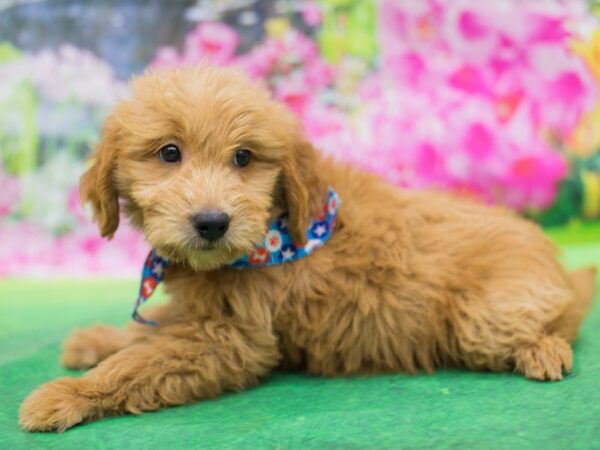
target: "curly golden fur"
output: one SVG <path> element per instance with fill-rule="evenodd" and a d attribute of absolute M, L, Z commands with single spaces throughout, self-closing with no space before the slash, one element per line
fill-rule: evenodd
<path fill-rule="evenodd" d="M 538 227 L 502 209 L 487 207 L 439 193 L 402 190 L 372 176 L 320 156 L 304 138 L 293 115 L 234 70 L 199 67 L 144 75 L 132 80 L 133 98 L 119 105 L 106 122 L 90 168 L 81 179 L 82 198 L 90 203 L 103 236 L 112 236 L 118 226 L 120 207 L 158 252 L 173 261 L 164 280 L 171 303 L 145 313 L 161 323 L 155 328 L 132 324 L 123 330 L 102 326 L 75 332 L 64 344 L 63 364 L 72 368 L 93 368 L 80 378 L 63 378 L 41 386 L 22 404 L 20 422 L 28 431 L 64 430 L 78 423 L 112 415 L 155 410 L 163 406 L 178 405 L 253 386 L 277 367 L 326 376 L 399 372 L 433 371 L 437 367 L 463 366 L 474 370 L 517 371 L 534 380 L 558 380 L 572 368 L 571 344 L 594 295 L 594 268 L 569 275 L 558 264 L 555 249 Z M 342 199 L 337 225 L 328 243 L 310 256 L 286 265 L 240 270 L 225 266 L 261 241 L 270 219 L 287 209 L 294 238 L 300 242 L 310 220 L 322 206 L 328 185 L 333 186 Z M 231 216 L 229 231 L 213 245 L 198 237 L 189 217 L 205 209 L 217 209 Z M 168 143 L 179 144 L 183 160 L 175 165 L 159 161 L 156 150 Z M 235 167 L 231 159 L 239 147 L 251 149 L 253 159 L 248 167 Z"/>

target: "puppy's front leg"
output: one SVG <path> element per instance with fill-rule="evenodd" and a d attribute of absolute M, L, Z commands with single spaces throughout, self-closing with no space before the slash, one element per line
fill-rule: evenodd
<path fill-rule="evenodd" d="M 155 410 L 163 406 L 178 405 L 205 398 L 215 397 L 225 390 L 237 390 L 253 385 L 279 362 L 279 355 L 276 340 L 271 331 L 216 321 L 209 321 L 197 326 L 171 326 L 128 347 L 109 357 L 80 379 L 65 377 L 43 385 L 29 395 L 21 407 L 20 422 L 22 427 L 31 431 L 64 430 L 84 421 L 90 421 L 110 415 Z"/>
<path fill-rule="evenodd" d="M 62 342 L 63 352 L 61 356 L 61 361 L 64 366 L 71 369 L 89 369 L 108 357 L 146 336 L 155 332 L 154 328 L 139 324 L 131 321 L 126 328 L 121 329 L 106 325 L 96 325 L 86 329 L 76 329 Z M 164 325 L 173 322 L 168 304 L 148 309 L 144 313 L 145 318 L 156 321 Z"/>

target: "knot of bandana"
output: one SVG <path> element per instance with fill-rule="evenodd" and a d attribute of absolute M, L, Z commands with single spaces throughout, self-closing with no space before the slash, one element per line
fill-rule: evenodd
<path fill-rule="evenodd" d="M 287 214 L 284 214 L 271 223 L 263 241 L 248 254 L 241 257 L 228 265 L 234 268 L 243 268 L 262 267 L 287 263 L 307 256 L 323 245 L 330 237 L 334 228 L 338 211 L 340 206 L 340 199 L 334 190 L 330 186 L 325 204 L 320 214 L 310 224 L 306 232 L 306 245 L 295 245 L 287 228 Z M 155 250 L 151 250 L 143 267 L 139 294 L 134 306 L 132 318 L 139 323 L 147 325 L 158 325 L 155 321 L 144 319 L 137 310 L 147 301 L 163 278 L 169 262 L 157 254 Z"/>

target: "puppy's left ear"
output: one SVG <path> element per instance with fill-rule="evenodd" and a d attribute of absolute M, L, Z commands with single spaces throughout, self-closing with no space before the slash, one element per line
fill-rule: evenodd
<path fill-rule="evenodd" d="M 288 228 L 295 243 L 304 245 L 306 241 L 306 232 L 310 222 L 321 210 L 326 197 L 327 185 L 320 174 L 321 157 L 311 144 L 298 131 L 289 145 L 282 166 L 282 181 L 286 206 L 288 213 Z"/>
<path fill-rule="evenodd" d="M 93 217 L 98 226 L 103 237 L 112 238 L 119 225 L 119 211 L 118 192 L 115 185 L 114 174 L 116 166 L 116 158 L 118 146 L 118 127 L 116 121 L 113 117 L 109 117 L 103 126 L 100 140 L 96 146 L 90 158 L 92 165 L 82 176 L 80 180 L 80 195 L 82 203 L 90 203 L 92 207 Z"/>

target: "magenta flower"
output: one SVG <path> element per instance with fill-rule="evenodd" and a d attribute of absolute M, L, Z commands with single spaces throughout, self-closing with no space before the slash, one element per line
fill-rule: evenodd
<path fill-rule="evenodd" d="M 297 62 L 309 62 L 319 57 L 319 50 L 316 42 L 301 32 L 292 29 L 282 37 L 287 50 Z"/>
<path fill-rule="evenodd" d="M 302 116 L 308 104 L 311 97 L 311 94 L 307 86 L 303 83 L 291 81 L 282 81 L 276 88 L 275 97 L 280 100 L 288 106 L 288 108 L 300 116 Z"/>
<path fill-rule="evenodd" d="M 464 38 L 470 40 L 474 40 L 484 38 L 490 34 L 489 25 L 485 23 L 482 18 L 477 12 L 466 10 L 461 13 L 458 20 L 458 26 L 461 33 Z"/>
<path fill-rule="evenodd" d="M 513 160 L 504 178 L 505 202 L 510 206 L 521 209 L 534 204 L 538 208 L 549 207 L 556 194 L 558 183 L 566 174 L 567 166 L 563 158 L 554 152 L 542 151 L 540 152 L 520 156 Z"/>
<path fill-rule="evenodd" d="M 565 17 L 548 15 L 548 14 L 532 13 L 528 15 L 529 29 L 528 38 L 531 44 L 537 43 L 554 44 L 562 44 L 572 35 L 565 29 Z"/>
<path fill-rule="evenodd" d="M 333 67 L 327 63 L 320 59 L 315 59 L 306 64 L 302 73 L 302 77 L 305 84 L 312 89 L 321 89 L 332 83 L 335 75 Z"/>
<path fill-rule="evenodd" d="M 593 107 L 594 98 L 589 95 L 593 89 L 589 82 L 583 78 L 581 74 L 571 70 L 562 73 L 544 85 L 545 96 L 534 104 L 533 110 L 535 119 L 545 125 L 552 131 L 556 133 L 560 138 L 566 138 L 579 121 L 583 113 Z"/>
<path fill-rule="evenodd" d="M 187 65 L 193 65 L 202 62 L 206 62 L 217 65 L 226 65 L 231 64 L 237 49 L 239 39 L 235 30 L 227 25 L 222 23 L 211 22 L 199 23 L 194 30 L 187 35 L 184 47 L 182 54 L 179 54 L 175 48 L 171 47 L 160 47 L 156 52 L 150 65 L 155 67 Z"/>
<path fill-rule="evenodd" d="M 268 77 L 274 69 L 278 61 L 286 51 L 284 43 L 278 39 L 269 38 L 260 45 L 254 48 L 249 52 L 240 56 L 236 59 L 235 64 L 243 68 L 248 75 L 255 80 L 263 77 Z"/>
<path fill-rule="evenodd" d="M 318 5 L 313 1 L 307 1 L 302 4 L 301 12 L 303 21 L 309 26 L 314 27 L 318 26 L 321 22 L 322 18 L 321 15 L 321 11 Z"/>
<path fill-rule="evenodd" d="M 224 65 L 230 63 L 235 53 L 238 43 L 238 37 L 236 31 L 227 25 L 222 23 L 207 22 L 199 24 L 186 38 L 184 53 L 182 59 L 183 64 L 195 64 L 204 60 L 217 65 Z"/>

